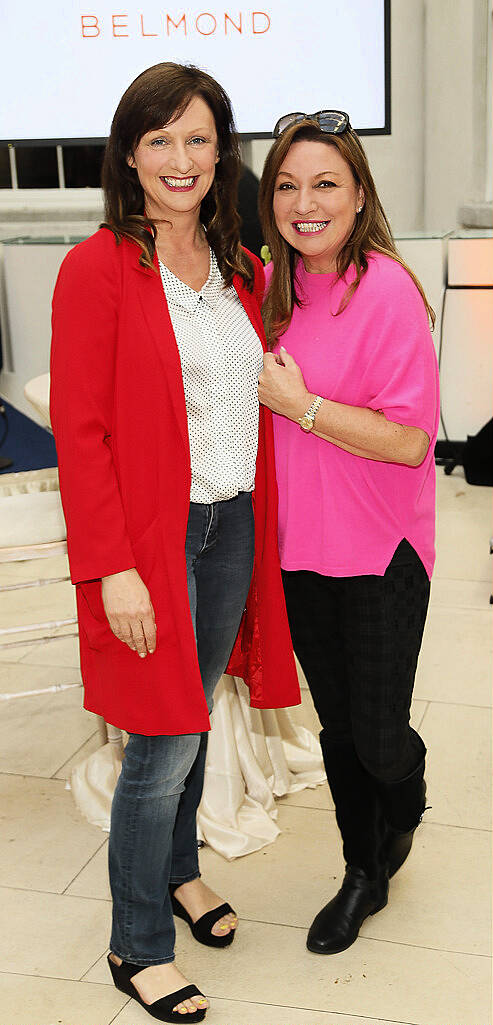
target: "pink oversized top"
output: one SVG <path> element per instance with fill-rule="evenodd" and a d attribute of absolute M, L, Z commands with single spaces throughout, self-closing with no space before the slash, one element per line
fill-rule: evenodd
<path fill-rule="evenodd" d="M 298 424 L 280 415 L 274 415 L 275 458 L 279 493 L 279 543 L 282 568 L 286 570 L 310 570 L 329 576 L 383 575 L 400 541 L 406 538 L 418 553 L 430 578 L 434 566 L 435 490 L 434 449 L 439 419 L 439 393 L 437 360 L 423 301 L 409 274 L 393 259 L 377 253 L 370 254 L 368 269 L 344 312 L 334 317 L 347 286 L 356 276 L 352 266 L 342 281 L 334 274 L 309 274 L 300 259 L 296 272 L 297 292 L 304 306 L 294 308 L 291 323 L 274 350 L 282 343 L 300 366 L 308 391 L 338 402 L 382 411 L 388 420 L 423 429 L 431 440 L 424 461 L 417 468 L 355 456 L 312 434 L 305 434 Z"/>

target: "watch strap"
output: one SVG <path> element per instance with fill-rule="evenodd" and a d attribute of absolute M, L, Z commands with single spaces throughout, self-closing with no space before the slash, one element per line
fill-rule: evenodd
<path fill-rule="evenodd" d="M 298 422 L 303 430 L 310 430 L 313 428 L 315 416 L 323 401 L 323 397 L 317 395 L 309 408 Z"/>

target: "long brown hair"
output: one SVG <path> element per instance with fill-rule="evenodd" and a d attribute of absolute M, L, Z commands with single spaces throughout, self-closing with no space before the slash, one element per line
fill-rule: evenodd
<path fill-rule="evenodd" d="M 155 250 L 156 226 L 145 214 L 145 196 L 136 171 L 128 165 L 127 158 L 135 149 L 143 135 L 178 119 L 194 97 L 200 96 L 207 104 L 213 114 L 218 140 L 219 159 L 213 184 L 201 203 L 200 218 L 226 284 L 230 284 L 235 273 L 240 274 L 249 289 L 253 288 L 254 274 L 251 262 L 241 246 L 239 233 L 240 219 L 236 209 L 238 181 L 241 173 L 241 160 L 231 103 L 223 88 L 210 76 L 196 67 L 165 62 L 147 69 L 134 80 L 121 98 L 114 116 L 103 162 L 102 177 L 105 205 L 105 220 L 102 226 L 112 230 L 118 242 L 124 237 L 136 243 L 141 250 L 139 261 L 144 266 L 152 268 Z"/>
<path fill-rule="evenodd" d="M 349 165 L 357 187 L 363 188 L 365 200 L 361 213 L 357 216 L 350 235 L 337 256 L 336 265 L 339 278 L 343 277 L 351 264 L 355 267 L 356 275 L 354 281 L 347 288 L 336 315 L 340 314 L 347 306 L 368 267 L 368 252 L 379 252 L 395 260 L 406 270 L 419 290 L 432 325 L 435 321 L 435 316 L 418 279 L 397 252 L 390 226 L 378 196 L 365 152 L 356 133 L 351 128 L 339 135 L 323 133 L 316 121 L 307 120 L 286 129 L 274 143 L 267 157 L 259 188 L 259 210 L 264 236 L 273 260 L 273 272 L 269 289 L 263 305 L 263 315 L 268 341 L 271 347 L 289 325 L 295 304 L 301 306 L 301 301 L 297 294 L 294 279 L 298 254 L 286 241 L 277 229 L 273 209 L 273 199 L 276 180 L 281 166 L 292 144 L 303 140 L 321 142 L 336 147 Z"/>

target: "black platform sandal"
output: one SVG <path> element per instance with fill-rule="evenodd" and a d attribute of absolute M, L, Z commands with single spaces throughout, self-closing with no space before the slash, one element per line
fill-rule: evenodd
<path fill-rule="evenodd" d="M 194 996 L 204 996 L 195 985 L 188 985 L 177 991 L 167 995 L 150 1004 L 144 1002 L 131 980 L 133 976 L 142 971 L 145 966 L 137 965 L 124 961 L 119 965 L 112 961 L 109 954 L 107 958 L 115 987 L 135 1000 L 152 1016 L 159 1021 L 170 1023 L 177 1023 L 187 1020 L 191 1023 L 197 1023 L 203 1021 L 207 1009 L 198 1009 L 194 1012 L 181 1013 L 172 1009 L 182 1002 Z"/>
<path fill-rule="evenodd" d="M 188 912 L 175 896 L 175 891 L 181 884 L 170 884 L 169 890 L 173 913 L 177 917 L 183 919 L 189 926 L 193 936 L 199 942 L 207 946 L 221 948 L 230 945 L 233 941 L 235 934 L 235 929 L 231 930 L 223 936 L 215 936 L 211 931 L 214 925 L 224 916 L 230 913 L 237 915 L 229 903 L 224 903 L 211 911 L 206 913 L 194 923 Z"/>

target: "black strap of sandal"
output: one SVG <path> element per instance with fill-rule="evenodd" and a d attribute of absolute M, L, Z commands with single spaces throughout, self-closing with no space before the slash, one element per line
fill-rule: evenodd
<path fill-rule="evenodd" d="M 158 1010 L 171 1010 L 176 1006 L 190 998 L 196 996 L 204 997 L 203 995 L 194 984 L 190 984 L 178 990 L 161 998 L 152 1005 L 151 1006 Z"/>
<path fill-rule="evenodd" d="M 190 926 L 195 937 L 205 938 L 212 935 L 212 929 L 222 917 L 230 913 L 235 914 L 234 910 L 229 903 L 223 903 L 218 907 L 200 917 L 196 922 Z"/>

